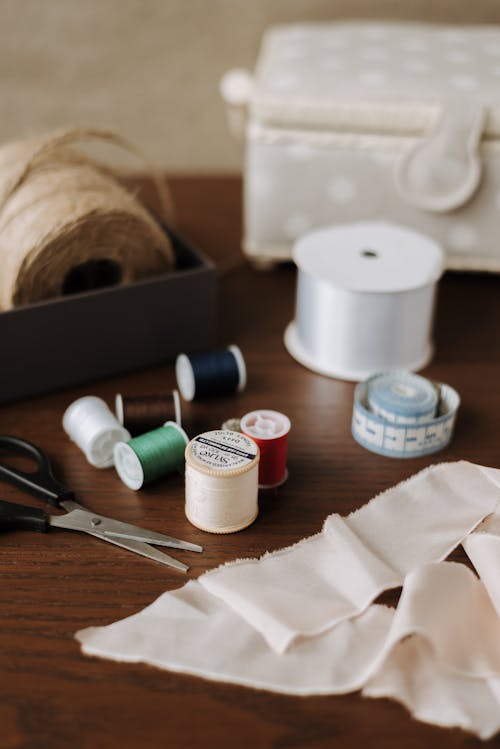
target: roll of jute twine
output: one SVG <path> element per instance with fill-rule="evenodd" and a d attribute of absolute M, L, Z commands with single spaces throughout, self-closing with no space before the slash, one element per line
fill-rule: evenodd
<path fill-rule="evenodd" d="M 134 195 L 120 184 L 112 170 L 74 148 L 74 144 L 85 141 L 101 141 L 120 147 L 142 160 L 157 188 L 163 216 L 172 218 L 172 207 L 167 185 L 150 167 L 136 148 L 121 136 L 107 130 L 74 128 L 60 131 L 42 137 L 9 143 L 0 148 L 0 309 L 3 310 L 72 292 L 114 283 L 126 283 L 173 268 L 174 258 L 171 243 L 159 224 Z"/>

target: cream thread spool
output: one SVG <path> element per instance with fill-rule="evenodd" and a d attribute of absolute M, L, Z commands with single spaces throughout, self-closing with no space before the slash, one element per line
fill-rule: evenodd
<path fill-rule="evenodd" d="M 197 436 L 186 446 L 186 501 L 185 508 L 186 516 L 193 525 L 207 532 L 225 534 L 239 531 L 250 525 L 258 515 L 258 478 L 259 448 L 253 440 L 243 434 L 227 430 L 214 430 Z"/>
<path fill-rule="evenodd" d="M 101 398 L 94 396 L 85 396 L 73 402 L 66 410 L 63 416 L 63 427 L 68 435 L 80 448 L 91 465 L 98 468 L 104 468 L 112 466 L 114 462 L 113 455 L 114 445 L 120 441 L 126 442 L 131 439 L 129 432 L 120 424 L 105 402 Z"/>

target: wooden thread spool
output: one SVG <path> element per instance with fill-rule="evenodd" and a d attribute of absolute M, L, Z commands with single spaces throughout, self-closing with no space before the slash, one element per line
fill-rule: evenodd
<path fill-rule="evenodd" d="M 242 530 L 254 521 L 258 513 L 258 476 L 259 448 L 254 441 L 243 434 L 227 430 L 214 430 L 197 436 L 186 447 L 186 499 L 185 510 L 188 520 L 194 525 L 202 530 L 213 533 L 226 534 Z"/>

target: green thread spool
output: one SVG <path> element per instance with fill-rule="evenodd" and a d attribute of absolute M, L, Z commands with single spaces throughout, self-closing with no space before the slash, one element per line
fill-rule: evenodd
<path fill-rule="evenodd" d="M 168 421 L 161 427 L 134 438 L 127 442 L 118 442 L 114 449 L 114 459 L 116 471 L 125 485 L 132 489 L 136 490 L 148 483 L 182 468 L 184 461 L 185 448 L 189 440 L 183 429 L 176 422 Z"/>

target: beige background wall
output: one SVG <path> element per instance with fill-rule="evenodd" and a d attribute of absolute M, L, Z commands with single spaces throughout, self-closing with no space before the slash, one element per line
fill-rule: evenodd
<path fill-rule="evenodd" d="M 215 172 L 239 170 L 241 163 L 240 147 L 228 135 L 217 85 L 222 73 L 233 66 L 253 67 L 262 33 L 267 25 L 277 22 L 357 17 L 500 23 L 500 0 L 0 0 L 0 141 L 71 124 L 112 127 L 137 142 L 153 161 L 173 172 Z"/>

